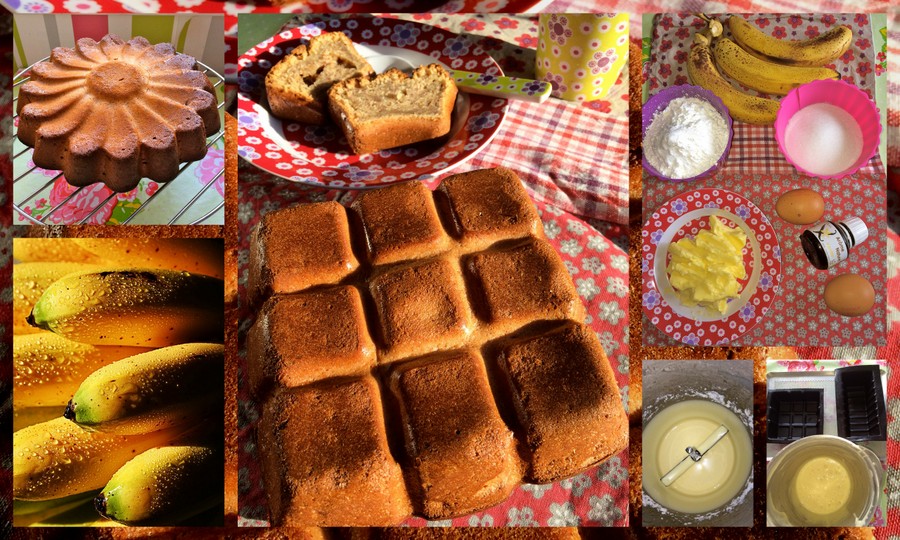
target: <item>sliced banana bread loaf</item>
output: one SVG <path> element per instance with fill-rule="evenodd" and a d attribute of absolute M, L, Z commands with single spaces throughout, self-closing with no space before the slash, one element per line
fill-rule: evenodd
<path fill-rule="evenodd" d="M 322 124 L 327 120 L 326 94 L 333 84 L 355 76 L 373 74 L 374 70 L 365 59 L 356 51 L 352 42 L 342 32 L 330 32 L 312 38 L 308 45 L 300 45 L 275 65 L 266 76 L 265 83 L 270 110 L 276 117 L 312 124 Z"/>
<path fill-rule="evenodd" d="M 357 77 L 334 84 L 328 92 L 329 108 L 334 121 L 341 127 L 354 153 L 364 154 L 431 139 L 445 135 L 450 131 L 452 111 L 457 93 L 456 85 L 448 73 L 438 64 L 421 66 L 408 75 L 394 68 L 374 77 Z"/>

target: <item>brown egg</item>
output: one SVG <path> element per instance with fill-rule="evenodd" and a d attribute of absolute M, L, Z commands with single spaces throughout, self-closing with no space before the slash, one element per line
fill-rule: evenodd
<path fill-rule="evenodd" d="M 874 288 L 868 280 L 861 276 L 853 274 L 844 274 L 836 277 L 827 283 L 824 290 L 824 299 L 828 308 L 842 316 L 852 317 L 864 315 L 872 309 L 875 301 L 875 293 Z"/>
<path fill-rule="evenodd" d="M 790 223 L 797 225 L 805 225 L 815 223 L 821 219 L 824 214 L 825 204 L 824 200 L 820 194 L 810 189 L 805 188 L 801 188 L 786 192 L 780 196 L 776 203 L 775 209 L 778 216 Z"/>

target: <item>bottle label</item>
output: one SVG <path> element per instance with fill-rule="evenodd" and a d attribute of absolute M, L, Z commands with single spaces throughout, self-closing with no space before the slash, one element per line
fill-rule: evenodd
<path fill-rule="evenodd" d="M 828 265 L 830 267 L 848 258 L 849 247 L 835 225 L 830 222 L 826 222 L 821 225 L 810 230 L 822 246 L 826 254 Z"/>

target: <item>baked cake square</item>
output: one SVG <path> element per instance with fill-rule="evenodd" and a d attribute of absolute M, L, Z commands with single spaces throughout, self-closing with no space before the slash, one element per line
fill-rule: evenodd
<path fill-rule="evenodd" d="M 601 344 L 591 329 L 579 323 L 569 322 L 556 330 L 511 344 L 503 349 L 498 359 L 501 370 L 507 378 L 512 399 L 530 456 L 526 480 L 537 483 L 547 483 L 573 475 L 614 455 L 628 446 L 628 424 L 616 381 Z"/>
<path fill-rule="evenodd" d="M 345 209 L 338 202 L 330 201 L 321 203 L 305 204 L 271 212 L 263 216 L 251 236 L 249 287 L 254 298 L 277 294 L 297 292 L 313 286 L 337 283 L 358 268 L 359 264 L 352 250 L 348 220 Z"/>
<path fill-rule="evenodd" d="M 396 525 L 411 513 L 411 507 L 400 468 L 391 455 L 388 446 L 378 385 L 372 377 L 284 390 L 271 397 L 264 407 L 258 433 L 262 466 L 273 526 L 353 526 Z"/>
<path fill-rule="evenodd" d="M 517 175 L 509 169 L 501 168 L 478 170 L 451 176 L 444 180 L 438 188 L 437 194 L 448 209 L 454 229 L 453 233 L 460 241 L 466 251 L 481 250 L 498 241 L 529 236 L 543 236 L 543 227 L 535 207 Z"/>
<path fill-rule="evenodd" d="M 460 345 L 473 331 L 474 319 L 467 301 L 467 295 L 460 270 L 455 259 L 439 258 L 392 269 L 371 279 L 369 285 L 380 324 L 383 350 L 379 356 L 379 362 L 386 363 L 402 358 L 421 355 L 440 350 L 447 350 Z"/>
<path fill-rule="evenodd" d="M 365 236 L 369 259 L 374 265 L 387 264 L 405 260 L 424 258 L 436 255 L 447 250 L 451 240 L 444 230 L 435 206 L 431 191 L 422 182 L 406 182 L 381 189 L 368 191 L 362 194 L 351 206 L 360 219 Z"/>
<path fill-rule="evenodd" d="M 407 452 L 416 477 L 415 485 L 410 487 L 417 513 L 429 519 L 442 519 L 473 512 L 502 502 L 521 481 L 521 472 L 513 435 L 502 421 L 493 398 L 484 365 L 479 354 L 472 349 L 450 353 L 437 359 L 433 357 L 399 364 L 391 374 L 390 387 L 399 405 Z"/>
<path fill-rule="evenodd" d="M 272 297 L 266 302 L 248 336 L 248 369 L 251 385 L 258 395 L 264 395 L 272 386 L 293 387 L 332 377 L 361 374 L 375 364 L 375 347 L 369 335 L 360 292 L 353 286 L 339 286 L 318 291 Z"/>
<path fill-rule="evenodd" d="M 495 336 L 507 333 L 533 321 L 562 319 L 566 318 L 581 321 L 584 317 L 584 307 L 574 287 L 570 276 L 553 247 L 543 240 L 536 239 L 512 248 L 478 253 L 468 259 L 467 267 L 474 277 L 483 296 L 481 304 L 482 315 L 491 323 L 490 334 Z"/>

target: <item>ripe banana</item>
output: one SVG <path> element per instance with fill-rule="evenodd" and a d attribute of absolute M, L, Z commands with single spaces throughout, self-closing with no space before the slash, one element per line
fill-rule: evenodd
<path fill-rule="evenodd" d="M 773 124 L 780 105 L 778 101 L 745 94 L 734 87 L 718 73 L 713 61 L 710 49 L 710 40 L 708 36 L 700 32 L 694 34 L 694 42 L 691 46 L 688 63 L 688 74 L 692 83 L 703 87 L 711 91 L 723 101 L 733 119 L 752 124 L 769 125 Z"/>
<path fill-rule="evenodd" d="M 48 332 L 15 337 L 13 341 L 13 361 L 15 390 L 13 394 L 14 408 L 57 406 L 55 416 L 59 416 L 67 402 L 83 380 L 96 370 L 115 361 L 152 350 L 148 348 L 138 347 L 98 346 L 76 342 Z"/>
<path fill-rule="evenodd" d="M 119 468 L 138 453 L 154 447 L 172 444 L 182 435 L 183 429 L 165 430 L 137 436 L 124 436 L 89 431 L 64 418 L 59 418 L 25 428 L 13 433 L 13 495 L 15 499 L 28 500 L 46 500 L 69 496 L 87 491 L 101 489 Z"/>
<path fill-rule="evenodd" d="M 728 20 L 728 25 L 734 40 L 750 53 L 765 60 L 798 66 L 822 66 L 831 62 L 843 55 L 851 45 L 853 34 L 852 30 L 845 26 L 837 27 L 808 40 L 781 40 L 768 36 L 742 17 L 732 15 Z"/>
<path fill-rule="evenodd" d="M 224 279 L 224 243 L 218 239 L 131 238 L 76 238 L 75 242 L 79 247 L 117 264 L 135 267 L 180 270 L 216 277 L 220 279 Z"/>
<path fill-rule="evenodd" d="M 13 243 L 13 258 L 19 262 L 72 262 L 86 264 L 104 264 L 109 263 L 102 257 L 79 247 L 72 238 L 14 238 Z"/>
<path fill-rule="evenodd" d="M 80 342 L 101 345 L 160 347 L 191 342 L 221 342 L 223 338 L 224 312 L 224 287 L 223 280 L 182 271 L 141 269 L 123 270 L 115 270 L 70 274 L 57 281 L 47 289 L 35 305 L 28 319 L 29 324 Z"/>
<path fill-rule="evenodd" d="M 772 95 L 785 95 L 791 90 L 803 84 L 817 80 L 829 79 L 840 80 L 840 74 L 832 69 L 821 67 L 810 67 L 788 66 L 760 59 L 748 53 L 734 42 L 726 38 L 719 38 L 712 43 L 712 50 L 716 66 L 726 75 L 744 86 Z"/>
<path fill-rule="evenodd" d="M 93 499 L 96 495 L 96 491 L 90 491 L 86 493 L 81 493 L 66 497 L 41 501 L 31 501 L 13 500 L 13 525 L 18 527 L 23 526 L 30 526 L 34 524 L 54 517 Z"/>
<path fill-rule="evenodd" d="M 151 449 L 135 457 L 117 471 L 94 501 L 95 507 L 100 514 L 116 521 L 131 524 L 176 524 L 223 501 L 224 493 L 223 471 L 224 465 L 221 452 L 204 446 L 170 446 Z"/>
<path fill-rule="evenodd" d="M 42 331 L 29 325 L 26 320 L 34 305 L 46 288 L 56 281 L 69 273 L 99 269 L 101 266 L 69 262 L 33 262 L 13 265 L 13 335 L 33 334 Z"/>
<path fill-rule="evenodd" d="M 13 406 L 13 430 L 14 432 L 36 424 L 48 421 L 61 416 L 59 406 L 41 407 L 19 407 Z"/>
<path fill-rule="evenodd" d="M 224 403 L 224 345 L 198 343 L 167 347 L 120 360 L 97 370 L 81 383 L 65 410 L 64 416 L 89 429 L 124 435 L 140 434 L 184 424 L 214 410 L 221 410 Z"/>

